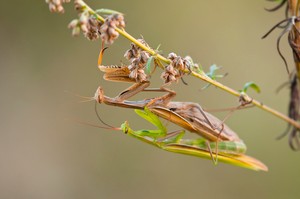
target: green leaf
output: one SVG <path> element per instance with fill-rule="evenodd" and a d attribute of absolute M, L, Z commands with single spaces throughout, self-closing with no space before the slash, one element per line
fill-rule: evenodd
<path fill-rule="evenodd" d="M 151 72 L 151 64 L 154 58 L 152 55 L 147 61 L 146 66 L 146 70 L 147 74 L 150 74 Z"/>
<path fill-rule="evenodd" d="M 109 9 L 101 8 L 103 9 L 99 9 L 95 11 L 97 14 L 104 15 L 119 14 L 123 15 L 123 13 L 113 10 Z"/>
<path fill-rule="evenodd" d="M 258 93 L 260 93 L 260 91 L 261 91 L 259 86 L 253 82 L 247 82 L 244 86 L 241 92 L 242 92 L 246 93 L 248 89 L 248 88 L 252 88 L 254 90 Z"/>
<path fill-rule="evenodd" d="M 228 74 L 226 73 L 222 75 L 216 74 L 216 71 L 220 69 L 221 68 L 223 68 L 218 66 L 214 64 L 210 66 L 210 71 L 206 73 L 205 74 L 210 78 L 213 80 L 216 80 L 218 78 L 222 78 L 226 76 Z M 203 90 L 209 87 L 212 84 L 209 84 L 205 85 L 205 86 L 200 89 Z"/>
<path fill-rule="evenodd" d="M 212 79 L 215 80 L 216 78 L 216 71 L 220 69 L 222 67 L 218 67 L 218 66 L 214 64 L 215 65 L 211 65 L 210 67 L 210 71 L 207 73 L 205 74 L 208 76 Z"/>

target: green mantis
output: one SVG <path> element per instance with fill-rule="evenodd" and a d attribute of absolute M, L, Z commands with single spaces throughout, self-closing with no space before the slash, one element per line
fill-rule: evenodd
<path fill-rule="evenodd" d="M 176 132 L 168 133 L 166 128 L 161 122 L 159 118 L 148 109 L 146 107 L 145 110 L 135 110 L 137 114 L 157 127 L 159 129 L 153 130 L 141 130 L 135 131 L 131 129 L 127 121 L 122 124 L 118 130 L 121 130 L 125 133 L 133 137 L 166 151 L 184 154 L 209 159 L 211 159 L 211 154 L 210 154 L 206 140 L 204 138 L 192 139 L 183 139 L 184 131 L 180 131 Z M 261 170 L 267 171 L 267 167 L 259 161 L 251 157 L 247 156 L 243 154 L 239 155 L 231 155 L 225 152 L 221 153 L 218 156 L 218 161 L 258 171 Z M 223 147 L 233 146 L 233 148 L 226 150 L 232 150 L 235 146 L 225 142 L 221 142 L 218 146 L 220 149 L 224 149 Z M 210 147 L 212 150 L 216 146 L 215 143 L 211 142 Z"/>
<path fill-rule="evenodd" d="M 133 131 L 129 126 L 127 122 L 123 123 L 121 127 L 122 131 L 164 150 L 179 153 L 212 159 L 216 164 L 217 160 L 228 163 L 256 170 L 268 170 L 264 164 L 253 158 L 245 155 L 246 146 L 234 131 L 217 118 L 203 110 L 199 104 L 190 102 L 175 102 L 170 100 L 177 94 L 173 91 L 168 89 L 163 86 L 160 88 L 149 88 L 150 82 L 146 80 L 142 82 L 138 82 L 129 76 L 129 69 L 125 66 L 104 66 L 99 64 L 99 69 L 104 72 L 104 79 L 111 81 L 130 82 L 134 82 L 134 84 L 122 92 L 117 97 L 113 98 L 105 96 L 101 87 L 98 88 L 94 97 L 97 102 L 109 105 L 137 109 L 136 113 L 157 127 L 159 129 L 153 130 L 147 130 Z M 198 139 L 184 139 L 185 130 L 168 133 L 158 117 L 163 118 L 189 131 L 197 134 L 202 137 Z M 167 92 L 161 97 L 147 99 L 139 101 L 128 101 L 127 99 L 135 95 L 140 92 L 147 92 L 145 91 Z"/>

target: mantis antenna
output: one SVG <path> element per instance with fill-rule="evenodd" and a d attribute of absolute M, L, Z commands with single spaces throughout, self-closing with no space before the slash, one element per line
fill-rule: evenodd
<path fill-rule="evenodd" d="M 108 127 L 112 128 L 113 129 L 117 128 L 115 127 L 114 127 L 108 124 L 102 120 L 98 112 L 97 105 L 98 104 L 96 100 L 95 103 L 94 109 L 97 117 L 100 122 Z"/>

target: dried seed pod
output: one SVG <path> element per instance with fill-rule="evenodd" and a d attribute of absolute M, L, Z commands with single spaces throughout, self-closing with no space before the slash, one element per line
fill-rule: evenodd
<path fill-rule="evenodd" d="M 99 31 L 102 24 L 102 23 L 95 18 L 96 17 L 90 16 L 88 20 L 87 29 L 88 30 L 84 33 L 85 37 L 86 37 L 90 40 L 95 40 L 99 38 L 100 36 L 100 31 Z"/>
<path fill-rule="evenodd" d="M 74 0 L 75 10 L 79 12 L 79 13 L 83 11 L 84 9 L 84 2 L 81 0 Z"/>
<path fill-rule="evenodd" d="M 79 36 L 80 32 L 80 27 L 76 27 L 72 29 L 72 36 Z"/>
<path fill-rule="evenodd" d="M 177 57 L 174 61 L 174 67 L 180 70 L 183 70 L 184 68 L 184 63 L 182 58 L 181 57 Z"/>
<path fill-rule="evenodd" d="M 166 83 L 174 81 L 176 81 L 180 78 L 181 78 L 184 73 L 184 71 L 188 69 L 190 72 L 191 70 L 191 64 L 192 66 L 191 58 L 188 56 L 184 58 L 182 58 L 174 53 L 173 52 L 169 54 L 167 58 L 171 60 L 171 63 L 166 67 L 164 72 L 162 73 L 161 77 L 165 82 Z"/>
<path fill-rule="evenodd" d="M 125 52 L 124 57 L 128 60 L 132 59 L 134 56 L 132 49 L 130 49 Z"/>
<path fill-rule="evenodd" d="M 179 56 L 178 56 L 174 53 L 170 53 L 168 56 L 168 57 L 171 61 L 171 63 L 174 67 L 175 68 L 182 72 L 183 71 L 187 70 L 186 69 L 190 70 L 191 64 L 192 66 L 191 61 L 191 57 L 188 56 L 184 58 L 182 58 Z"/>
<path fill-rule="evenodd" d="M 170 52 L 167 58 L 173 61 L 177 56 L 176 54 L 172 52 L 171 54 Z"/>
<path fill-rule="evenodd" d="M 129 78 L 134 79 L 137 81 L 138 81 L 137 75 L 138 77 L 137 69 L 134 69 L 133 71 L 132 69 L 129 75 Z"/>
<path fill-rule="evenodd" d="M 146 81 L 148 77 L 147 76 L 144 70 L 145 69 L 138 69 L 137 72 L 137 76 L 138 74 L 137 78 L 138 82 L 142 82 Z"/>
<path fill-rule="evenodd" d="M 131 62 L 128 68 L 131 72 L 129 77 L 135 79 L 140 82 L 145 81 L 149 78 L 148 77 L 145 72 L 145 67 L 147 62 L 150 57 L 150 54 L 146 51 L 145 51 L 135 44 L 133 43 L 131 44 L 131 48 L 125 52 L 124 57 L 130 61 Z M 142 43 L 147 46 L 149 45 L 142 39 L 138 39 L 138 41 Z"/>
<path fill-rule="evenodd" d="M 179 75 L 177 71 L 174 67 L 174 66 L 170 64 L 171 65 L 169 65 L 166 67 L 164 72 L 162 73 L 161 77 L 164 81 L 164 83 L 168 83 L 170 82 L 177 81 L 177 80 L 179 76 Z"/>
<path fill-rule="evenodd" d="M 143 57 L 142 60 L 146 63 L 150 56 L 151 55 L 147 52 L 143 50 L 138 46 L 136 44 L 132 43 L 131 45 L 131 49 L 127 50 L 124 55 L 125 58 L 131 61 L 132 59 L 136 58 L 140 58 L 141 56 Z M 138 41 L 148 47 L 149 47 L 147 43 L 146 43 L 144 39 L 138 39 Z"/>
<path fill-rule="evenodd" d="M 164 83 L 167 83 L 177 81 L 177 79 L 176 75 L 174 75 L 168 72 L 164 71 L 161 76 L 161 77 L 164 81 Z"/>
<path fill-rule="evenodd" d="M 147 81 L 148 77 L 145 73 L 146 72 L 142 69 L 135 68 L 135 69 L 130 72 L 129 77 L 132 79 L 134 79 L 138 82 L 142 82 Z"/>
<path fill-rule="evenodd" d="M 80 23 L 78 19 L 74 19 L 69 23 L 68 28 L 71 29 L 72 29 L 72 36 L 78 36 L 80 33 L 81 28 L 80 27 Z"/>
<path fill-rule="evenodd" d="M 48 4 L 49 4 L 49 8 L 50 12 L 64 13 L 64 9 L 62 5 L 64 3 L 68 3 L 71 1 L 69 0 L 48 0 L 44 1 Z"/>
<path fill-rule="evenodd" d="M 85 25 L 88 23 L 89 17 L 89 13 L 88 12 L 84 12 L 80 14 L 79 20 L 80 24 Z"/>
<path fill-rule="evenodd" d="M 140 62 L 144 64 L 147 62 L 150 56 L 148 52 L 144 51 L 141 51 L 140 56 Z"/>
<path fill-rule="evenodd" d="M 79 20 L 78 19 L 74 19 L 69 23 L 68 28 L 71 29 L 72 29 L 78 26 L 79 22 Z"/>
<path fill-rule="evenodd" d="M 79 19 L 75 19 L 70 22 L 68 26 L 68 28 L 72 29 L 72 35 L 75 36 L 79 35 L 80 31 L 81 30 L 84 34 L 84 36 L 88 38 L 90 40 L 95 40 L 99 38 L 100 37 L 100 33 L 99 31 L 102 24 L 101 22 L 97 20 L 94 16 L 92 16 L 87 12 L 83 12 L 79 14 Z"/>
<path fill-rule="evenodd" d="M 106 43 L 109 44 L 111 44 L 118 38 L 119 34 L 115 29 L 116 27 L 123 28 L 125 27 L 125 24 L 123 15 L 119 14 L 115 14 L 108 16 L 105 20 L 105 21 L 103 25 L 102 25 L 100 29 L 101 35 L 102 40 Z"/>
<path fill-rule="evenodd" d="M 190 70 L 191 72 L 192 62 L 192 58 L 189 56 L 185 56 L 187 57 L 183 58 L 183 63 L 186 69 Z"/>

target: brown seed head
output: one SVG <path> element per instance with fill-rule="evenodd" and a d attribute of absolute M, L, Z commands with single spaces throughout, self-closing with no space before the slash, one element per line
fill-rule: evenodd
<path fill-rule="evenodd" d="M 108 16 L 105 20 L 104 24 L 100 27 L 101 37 L 104 42 L 108 44 L 111 44 L 118 38 L 119 34 L 115 29 L 116 27 L 121 28 L 125 28 L 125 24 L 123 15 L 119 14 L 115 14 Z"/>
<path fill-rule="evenodd" d="M 99 38 L 100 37 L 100 33 L 99 31 L 102 24 L 101 22 L 97 20 L 94 16 L 91 16 L 88 12 L 84 11 L 79 14 L 79 19 L 75 19 L 70 22 L 68 26 L 68 28 L 72 29 L 72 35 L 75 36 L 79 35 L 80 31 L 82 31 L 85 37 L 86 37 L 90 40 L 95 40 Z"/>
<path fill-rule="evenodd" d="M 182 58 L 174 53 L 170 53 L 167 58 L 171 60 L 171 63 L 166 67 L 164 72 L 162 73 L 161 77 L 164 81 L 166 83 L 174 81 L 176 81 L 180 78 L 181 78 L 184 73 L 185 70 L 190 70 L 192 64 L 191 62 L 191 58 L 188 56 L 184 58 Z"/>
<path fill-rule="evenodd" d="M 172 52 L 171 54 L 170 52 L 167 58 L 173 61 L 177 56 L 176 54 Z"/>
<path fill-rule="evenodd" d="M 84 8 L 84 2 L 81 0 L 74 0 L 75 10 L 79 12 L 79 13 L 82 12 L 83 12 Z"/>
<path fill-rule="evenodd" d="M 96 17 L 90 16 L 88 20 L 87 27 L 87 32 L 85 32 L 85 37 L 86 37 L 90 40 L 95 40 L 99 38 L 100 36 L 100 31 L 99 31 L 102 24 L 102 23 L 95 18 Z"/>
<path fill-rule="evenodd" d="M 132 43 L 131 46 L 132 47 L 125 52 L 124 57 L 130 61 L 130 66 L 129 64 L 128 68 L 131 72 L 130 74 L 130 78 L 134 79 L 139 82 L 142 82 L 147 80 L 148 78 L 144 70 L 147 62 L 150 57 L 150 54 L 146 51 L 142 49 L 138 46 L 136 44 Z M 142 39 L 138 39 L 138 41 L 149 47 L 147 43 Z"/>
<path fill-rule="evenodd" d="M 64 13 L 64 9 L 62 5 L 64 3 L 68 3 L 71 1 L 69 0 L 48 0 L 44 1 L 48 4 L 49 4 L 49 8 L 50 12 Z"/>

